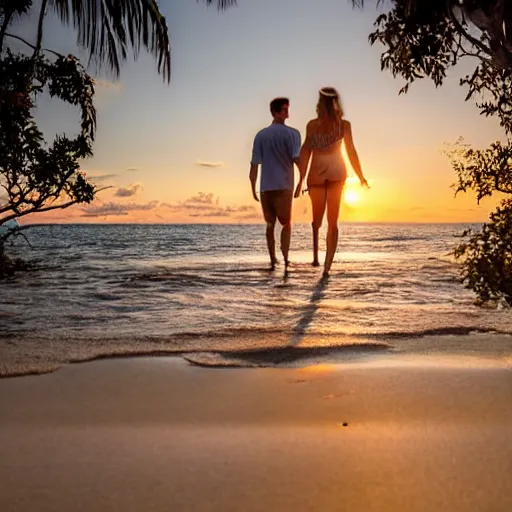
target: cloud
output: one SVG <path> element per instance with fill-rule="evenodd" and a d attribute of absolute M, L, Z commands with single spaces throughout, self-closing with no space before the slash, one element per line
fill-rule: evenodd
<path fill-rule="evenodd" d="M 197 162 L 196 160 L 196 165 L 200 166 L 216 168 L 214 167 L 220 167 L 224 166 L 224 162 L 218 162 L 204 161 L 198 160 Z"/>
<path fill-rule="evenodd" d="M 215 198 L 213 193 L 207 193 L 199 192 L 199 193 L 179 203 L 172 204 L 163 202 L 160 206 L 167 208 L 174 212 L 183 214 L 195 218 L 201 217 L 204 218 L 225 218 L 229 217 L 237 219 L 256 218 L 260 218 L 257 214 L 256 209 L 253 205 L 227 206 L 221 207 L 219 197 Z"/>
<path fill-rule="evenodd" d="M 194 211 L 188 215 L 194 217 L 233 217 L 238 219 L 247 218 L 253 218 L 257 216 L 256 211 L 254 207 L 249 205 L 244 205 L 240 206 L 212 207 L 199 211 Z"/>
<path fill-rule="evenodd" d="M 213 205 L 214 203 L 213 197 L 213 193 L 207 193 L 199 192 L 198 194 L 189 198 L 185 200 L 182 204 L 195 205 Z M 218 197 L 217 199 L 217 205 L 218 203 Z"/>
<path fill-rule="evenodd" d="M 202 212 L 197 212 L 189 213 L 189 216 L 194 218 L 201 217 L 206 217 L 210 218 L 217 217 L 228 217 L 232 216 L 226 211 L 222 209 L 217 209 L 215 210 L 210 210 Z"/>
<path fill-rule="evenodd" d="M 113 178 L 117 177 L 117 174 L 105 174 L 101 175 L 91 175 L 87 176 L 91 181 L 100 182 L 108 181 L 109 180 Z"/>
<path fill-rule="evenodd" d="M 95 78 L 94 81 L 95 86 L 99 89 L 106 89 L 114 91 L 120 91 L 124 89 L 124 87 L 123 83 L 119 82 L 115 82 L 107 80 Z"/>
<path fill-rule="evenodd" d="M 114 195 L 114 196 L 119 197 L 130 197 L 136 195 L 137 193 L 142 187 L 140 184 L 132 184 L 125 188 L 121 187 L 120 186 L 117 190 Z"/>
<path fill-rule="evenodd" d="M 445 211 L 448 212 L 453 212 L 457 213 L 464 212 L 483 212 L 486 210 L 480 206 L 476 206 L 478 207 L 460 208 L 446 208 Z"/>
<path fill-rule="evenodd" d="M 257 220 L 261 221 L 263 219 L 262 215 L 258 210 L 258 213 L 255 209 L 252 213 L 248 213 L 235 217 L 239 220 Z"/>
<path fill-rule="evenodd" d="M 141 169 L 134 167 L 129 167 L 131 168 L 127 168 L 126 171 L 129 172 L 133 172 L 138 171 Z"/>
<path fill-rule="evenodd" d="M 130 212 L 137 211 L 148 211 L 153 210 L 159 206 L 158 201 L 150 201 L 152 202 L 139 204 L 135 203 L 120 204 L 122 203 L 109 202 L 103 205 L 86 207 L 82 209 L 84 217 L 117 216 L 122 215 L 126 215 Z"/>

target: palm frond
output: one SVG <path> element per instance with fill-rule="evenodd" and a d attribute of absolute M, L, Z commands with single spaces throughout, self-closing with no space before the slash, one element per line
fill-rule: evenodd
<path fill-rule="evenodd" d="M 198 2 L 202 1 L 208 5 L 208 6 L 212 4 L 212 3 L 216 3 L 217 5 L 217 9 L 220 10 L 224 10 L 232 6 L 236 6 L 237 4 L 237 0 L 197 0 Z"/>
<path fill-rule="evenodd" d="M 155 0 L 48 0 L 64 24 L 72 24 L 77 31 L 77 40 L 79 45 L 87 49 L 90 53 L 90 58 L 101 65 L 106 65 L 118 77 L 122 62 L 126 59 L 129 46 L 137 58 L 142 46 L 150 52 L 157 62 L 158 72 L 163 76 L 164 80 L 170 81 L 170 65 L 171 57 L 168 30 L 165 18 L 161 13 Z"/>
<path fill-rule="evenodd" d="M 22 14 L 26 13 L 30 8 L 32 4 L 32 0 L 0 0 L 0 15 L 3 15 L 11 13 Z"/>

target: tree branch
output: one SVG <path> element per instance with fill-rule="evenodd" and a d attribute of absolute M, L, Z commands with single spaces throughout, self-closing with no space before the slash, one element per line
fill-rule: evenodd
<path fill-rule="evenodd" d="M 6 32 L 8 24 L 9 25 L 11 18 L 12 20 L 13 13 L 6 13 L 2 25 L 0 29 L 0 53 L 2 52 L 4 39 Z"/>
<path fill-rule="evenodd" d="M 16 39 L 22 42 L 28 46 L 35 50 L 36 46 L 30 43 L 24 39 L 16 35 L 5 32 L 5 36 L 15 39 Z M 52 50 L 44 48 L 41 48 L 42 51 L 51 53 L 57 56 L 57 57 L 66 58 L 61 54 Z"/>
<path fill-rule="evenodd" d="M 80 201 L 74 200 L 69 202 L 62 205 L 57 205 L 51 206 L 44 208 L 36 208 L 36 207 L 23 211 L 18 214 L 12 214 L 0 219 L 0 225 L 10 220 L 28 215 L 28 214 L 36 212 L 38 213 L 58 209 L 64 209 L 78 203 Z"/>
<path fill-rule="evenodd" d="M 457 30 L 470 42 L 475 46 L 492 58 L 494 56 L 492 51 L 480 41 L 476 38 L 470 35 L 464 28 L 455 15 L 452 8 L 450 6 L 450 1 L 446 0 L 446 6 L 448 13 L 449 17 L 454 24 Z"/>
<path fill-rule="evenodd" d="M 41 49 L 43 33 L 43 24 L 46 13 L 47 0 L 42 0 L 41 8 L 39 16 L 37 34 L 37 38 L 33 56 L 35 59 L 39 53 Z"/>

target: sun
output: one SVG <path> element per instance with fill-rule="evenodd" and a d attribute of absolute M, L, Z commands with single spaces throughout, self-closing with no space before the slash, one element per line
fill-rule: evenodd
<path fill-rule="evenodd" d="M 360 197 L 357 191 L 353 190 L 346 190 L 344 193 L 344 200 L 345 204 L 352 207 L 357 205 L 360 201 Z"/>

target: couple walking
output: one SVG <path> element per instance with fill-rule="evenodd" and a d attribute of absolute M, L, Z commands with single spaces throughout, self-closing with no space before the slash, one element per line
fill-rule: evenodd
<path fill-rule="evenodd" d="M 277 219 L 282 226 L 280 244 L 286 268 L 289 263 L 288 255 L 290 246 L 292 199 L 300 196 L 303 190 L 303 185 L 311 159 L 307 183 L 307 187 L 312 205 L 313 255 L 313 266 L 319 266 L 318 253 L 319 230 L 326 210 L 328 226 L 326 244 L 326 253 L 323 276 L 328 276 L 337 247 L 338 237 L 338 219 L 341 197 L 347 174 L 341 150 L 343 140 L 351 164 L 362 185 L 368 187 L 353 142 L 350 123 L 343 118 L 343 111 L 338 92 L 333 87 L 325 87 L 319 90 L 319 97 L 316 109 L 318 117 L 308 122 L 306 129 L 306 138 L 301 148 L 301 137 L 299 131 L 284 124 L 289 115 L 289 99 L 282 97 L 273 99 L 270 104 L 270 111 L 273 118 L 272 124 L 258 132 L 254 140 L 250 171 L 250 178 L 253 197 L 257 202 L 256 184 L 258 173 L 258 166 L 261 165 L 260 196 L 263 214 L 266 224 L 266 240 L 271 263 L 271 269 L 275 269 L 276 259 L 274 228 Z M 300 178 L 294 193 L 294 162 L 299 170 Z"/>

